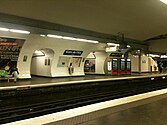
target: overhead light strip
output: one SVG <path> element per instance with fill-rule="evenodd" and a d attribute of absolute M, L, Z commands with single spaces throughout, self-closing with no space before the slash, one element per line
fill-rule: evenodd
<path fill-rule="evenodd" d="M 30 32 L 28 31 L 15 29 L 11 29 L 0 27 L 0 31 L 7 31 L 17 33 L 26 34 L 30 34 Z"/>
<path fill-rule="evenodd" d="M 4 28 L 0 27 L 0 31 L 9 31 L 9 29 L 8 28 Z"/>
<path fill-rule="evenodd" d="M 127 48 L 130 48 L 132 46 L 128 45 L 127 44 Z"/>
<path fill-rule="evenodd" d="M 41 34 L 40 35 L 41 37 L 45 37 L 47 35 Z"/>
<path fill-rule="evenodd" d="M 111 43 L 107 43 L 108 46 L 121 46 L 119 44 Z"/>
<path fill-rule="evenodd" d="M 30 34 L 30 32 L 28 31 L 21 30 L 13 29 L 8 30 L 11 32 L 18 33 L 26 34 Z"/>
<path fill-rule="evenodd" d="M 58 35 L 48 34 L 47 37 L 49 37 L 61 39 L 72 40 L 84 42 L 96 43 L 100 43 L 98 41 L 85 39 L 78 38 L 72 37 L 62 36 Z"/>
<path fill-rule="evenodd" d="M 167 4 L 167 0 L 159 0 L 162 2 L 166 4 Z"/>

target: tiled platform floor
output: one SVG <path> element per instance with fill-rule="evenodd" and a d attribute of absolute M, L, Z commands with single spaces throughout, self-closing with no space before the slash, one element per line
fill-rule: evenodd
<path fill-rule="evenodd" d="M 167 98 L 166 98 L 153 102 L 143 105 L 132 108 L 122 111 L 103 117 L 90 121 L 84 123 L 78 124 L 80 125 L 167 125 Z"/>

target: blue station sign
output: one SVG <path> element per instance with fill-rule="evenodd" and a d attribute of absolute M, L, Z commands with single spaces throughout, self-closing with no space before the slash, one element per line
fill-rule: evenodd
<path fill-rule="evenodd" d="M 83 52 L 84 51 L 74 50 L 65 50 L 63 54 L 64 55 L 70 55 L 81 56 Z"/>

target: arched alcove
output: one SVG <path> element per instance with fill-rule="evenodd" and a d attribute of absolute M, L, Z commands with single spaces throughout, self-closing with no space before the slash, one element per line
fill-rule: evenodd
<path fill-rule="evenodd" d="M 34 52 L 32 57 L 31 64 L 31 70 L 30 68 L 31 75 L 44 76 L 51 77 L 51 70 L 52 60 L 54 56 L 54 51 L 52 49 L 48 48 L 42 48 L 44 49 L 37 50 Z"/>
<path fill-rule="evenodd" d="M 85 58 L 84 71 L 86 74 L 95 73 L 95 65 L 96 57 L 94 53 L 95 52 L 90 52 L 86 59 Z"/>
<path fill-rule="evenodd" d="M 108 56 L 106 52 L 104 51 L 93 51 L 95 52 L 91 52 L 87 57 L 85 60 L 84 68 L 84 72 L 87 74 L 105 74 L 104 69 L 105 60 L 107 57 Z"/>

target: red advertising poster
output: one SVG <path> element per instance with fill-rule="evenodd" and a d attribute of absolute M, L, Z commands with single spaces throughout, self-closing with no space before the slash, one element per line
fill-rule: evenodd
<path fill-rule="evenodd" d="M 7 70 L 11 67 L 17 64 L 18 59 L 19 55 L 20 52 L 23 45 L 25 41 L 25 39 L 9 38 L 4 37 L 0 37 L 0 70 Z"/>

